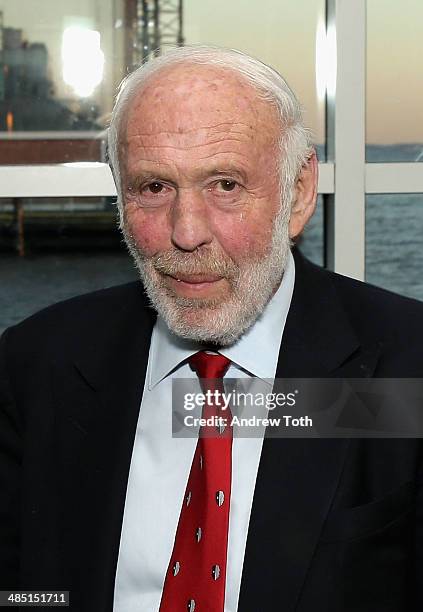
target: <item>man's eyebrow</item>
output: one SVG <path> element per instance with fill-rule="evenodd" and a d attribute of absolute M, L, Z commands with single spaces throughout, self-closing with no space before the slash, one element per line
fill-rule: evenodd
<path fill-rule="evenodd" d="M 142 183 L 150 181 L 159 180 L 159 179 L 164 180 L 170 181 L 170 179 L 165 176 L 163 172 L 156 172 L 149 170 L 140 170 L 140 171 L 128 173 L 128 183 L 133 187 L 138 187 Z"/>
<path fill-rule="evenodd" d="M 224 176 L 237 178 L 243 180 L 241 181 L 246 181 L 246 173 L 242 169 L 238 167 L 230 166 L 224 165 L 226 166 L 217 166 L 207 169 L 198 172 L 199 178 L 209 178 L 215 176 Z"/>

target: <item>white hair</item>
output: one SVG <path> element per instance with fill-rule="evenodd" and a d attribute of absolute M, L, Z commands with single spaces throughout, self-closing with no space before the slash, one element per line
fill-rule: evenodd
<path fill-rule="evenodd" d="M 118 204 L 121 215 L 123 210 L 123 199 L 120 166 L 119 140 L 128 109 L 134 97 L 148 80 L 162 70 L 182 63 L 212 66 L 234 72 L 255 88 L 259 97 L 275 106 L 280 120 L 280 133 L 279 137 L 280 155 L 281 206 L 291 204 L 293 188 L 298 174 L 313 150 L 310 131 L 304 127 L 301 106 L 287 83 L 277 71 L 258 60 L 238 50 L 207 46 L 188 45 L 167 50 L 163 55 L 148 60 L 125 78 L 121 85 L 113 111 L 108 132 L 108 144 L 109 160 L 114 176 L 118 197 Z"/>

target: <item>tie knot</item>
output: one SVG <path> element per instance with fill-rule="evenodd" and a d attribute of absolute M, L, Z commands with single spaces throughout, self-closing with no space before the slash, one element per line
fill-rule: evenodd
<path fill-rule="evenodd" d="M 191 367 L 197 374 L 200 379 L 222 379 L 231 363 L 229 359 L 219 354 L 211 354 L 201 351 L 196 353 L 189 358 L 189 363 Z"/>

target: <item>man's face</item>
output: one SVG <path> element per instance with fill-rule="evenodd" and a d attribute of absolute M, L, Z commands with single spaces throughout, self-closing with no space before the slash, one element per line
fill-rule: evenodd
<path fill-rule="evenodd" d="M 278 133 L 279 127 L 276 112 L 271 105 L 259 99 L 255 90 L 231 72 L 197 65 L 184 65 L 163 71 L 139 92 L 129 108 L 125 133 L 121 148 L 124 211 L 123 228 L 127 242 L 139 268 L 151 300 L 173 331 L 181 336 L 207 342 L 230 344 L 254 322 L 278 286 L 285 266 L 289 245 L 286 210 L 279 214 L 280 200 Z"/>

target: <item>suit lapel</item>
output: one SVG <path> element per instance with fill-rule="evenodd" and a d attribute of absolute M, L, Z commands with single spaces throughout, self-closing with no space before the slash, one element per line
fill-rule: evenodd
<path fill-rule="evenodd" d="M 339 481 L 349 444 L 348 439 L 301 439 L 265 438 L 257 478 L 250 520 L 238 611 L 282 609 L 289 612 L 295 609 L 321 530 Z M 359 377 L 371 374 L 377 361 L 377 350 L 363 350 L 348 320 L 327 272 L 314 266 L 295 253 L 296 275 L 294 292 L 282 340 L 276 378 L 335 377 L 342 376 Z"/>
<path fill-rule="evenodd" d="M 64 547 L 67 552 L 65 576 L 71 576 L 75 592 L 85 594 L 80 610 L 112 610 L 115 576 L 129 468 L 145 378 L 151 334 L 156 317 L 142 299 L 140 284 L 137 288 L 139 295 L 130 297 L 117 313 L 99 319 L 98 324 L 85 339 L 85 351 L 76 355 L 58 396 L 63 398 L 63 386 L 66 390 L 66 398 L 61 400 L 58 441 L 64 485 L 62 492 Z"/>

